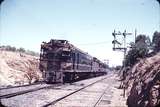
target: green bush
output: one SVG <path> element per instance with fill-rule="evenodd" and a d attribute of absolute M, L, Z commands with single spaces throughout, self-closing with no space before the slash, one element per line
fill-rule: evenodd
<path fill-rule="evenodd" d="M 39 53 L 37 53 L 33 51 L 27 50 L 27 51 L 23 48 L 21 47 L 17 49 L 16 47 L 8 45 L 6 46 L 2 45 L 4 46 L 0 46 L 1 51 L 2 50 L 15 52 L 19 52 L 28 54 L 34 56 L 39 56 Z"/>
<path fill-rule="evenodd" d="M 131 48 L 132 47 L 128 52 L 125 58 L 124 64 L 126 65 L 124 66 L 133 66 L 138 60 L 138 58 L 143 58 L 147 56 L 145 55 L 147 55 L 149 51 L 149 47 L 151 43 L 150 40 L 150 38 L 145 36 L 146 35 L 141 35 L 137 36 L 135 43 L 130 43 L 132 44 Z"/>
<path fill-rule="evenodd" d="M 155 52 L 159 52 L 160 50 L 160 32 L 158 32 L 156 31 L 153 35 L 152 44 L 154 53 Z"/>

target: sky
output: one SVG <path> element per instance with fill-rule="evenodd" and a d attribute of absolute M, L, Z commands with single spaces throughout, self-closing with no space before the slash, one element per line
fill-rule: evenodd
<path fill-rule="evenodd" d="M 133 33 L 132 35 L 127 36 L 127 43 L 134 41 L 134 34 L 135 29 L 137 29 L 137 34 L 145 34 L 151 37 L 156 30 L 160 32 L 160 8 L 158 2 L 155 0 L 4 0 L 0 8 L 0 45 L 9 45 L 17 47 L 17 48 L 22 47 L 33 51 L 40 52 L 40 44 L 44 41 L 48 42 L 51 39 L 65 39 L 77 47 L 93 56 L 97 57 L 101 60 L 109 60 L 109 65 L 113 66 L 122 64 L 123 56 L 123 52 L 113 51 L 112 49 L 113 47 L 112 42 L 113 38 L 112 33 L 114 30 L 122 32 L 125 30 L 128 32 Z M 122 40 L 121 35 L 119 37 L 120 43 Z"/>

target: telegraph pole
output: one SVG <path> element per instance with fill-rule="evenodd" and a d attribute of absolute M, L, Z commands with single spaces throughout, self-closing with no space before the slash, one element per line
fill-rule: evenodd
<path fill-rule="evenodd" d="M 137 29 L 135 29 L 135 42 L 136 44 L 136 39 L 137 33 Z"/>
<path fill-rule="evenodd" d="M 126 36 L 128 35 L 132 35 L 132 33 L 127 33 L 125 29 L 123 33 L 122 33 L 119 31 L 116 33 L 115 29 L 114 32 L 112 34 L 114 38 L 113 42 L 112 40 L 113 47 L 113 51 L 120 51 L 124 52 L 124 61 L 125 61 L 126 51 L 127 53 L 126 42 Z M 116 38 L 118 36 L 120 36 L 118 35 L 123 36 L 123 43 L 120 43 Z M 125 71 L 123 71 L 123 78 L 125 78 L 126 68 L 125 63 L 123 65 Z M 125 97 L 125 86 L 123 86 L 124 90 L 123 97 Z M 116 44 L 120 46 L 116 47 Z M 123 44 L 123 47 L 122 45 Z"/>

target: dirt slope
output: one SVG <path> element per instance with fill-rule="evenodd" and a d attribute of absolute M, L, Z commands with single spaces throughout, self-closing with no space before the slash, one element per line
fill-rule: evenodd
<path fill-rule="evenodd" d="M 128 87 L 128 98 L 127 102 L 129 106 L 130 107 L 152 107 L 156 106 L 160 104 L 160 53 L 158 53 L 158 54 L 154 56 L 149 58 L 143 59 L 139 62 L 129 71 L 130 73 L 126 78 L 125 82 L 127 83 Z"/>
<path fill-rule="evenodd" d="M 16 85 L 23 84 L 35 81 L 35 80 L 39 80 L 41 78 L 41 74 L 38 68 L 38 62 L 39 64 L 38 57 L 33 56 L 24 54 L 24 53 L 13 52 L 5 51 L 0 50 L 0 87 L 10 85 Z"/>

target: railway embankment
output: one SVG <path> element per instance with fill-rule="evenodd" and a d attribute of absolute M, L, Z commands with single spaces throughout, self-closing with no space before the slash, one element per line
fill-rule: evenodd
<path fill-rule="evenodd" d="M 151 57 L 150 57 L 143 59 L 142 59 L 137 63 L 128 71 L 126 72 L 128 73 L 124 81 L 125 84 L 126 82 L 127 91 L 126 96 L 127 94 L 127 103 L 129 107 L 154 107 L 160 104 L 160 53 L 157 53 L 157 54 Z"/>
<path fill-rule="evenodd" d="M 5 87 L 11 85 L 21 85 L 34 82 L 35 81 L 40 79 L 41 78 L 41 74 L 38 68 L 39 60 L 38 62 L 38 57 L 33 56 L 25 54 L 26 53 L 15 52 L 5 51 L 0 50 L 0 82 L 0 87 Z"/>

